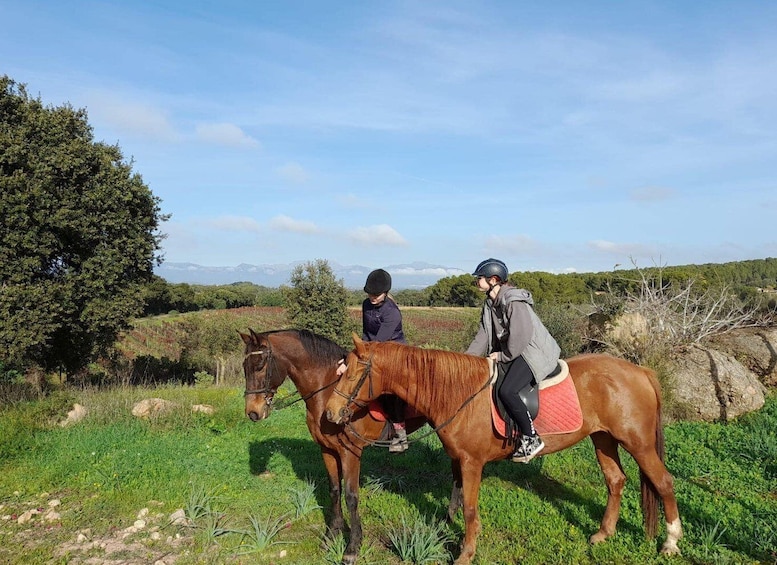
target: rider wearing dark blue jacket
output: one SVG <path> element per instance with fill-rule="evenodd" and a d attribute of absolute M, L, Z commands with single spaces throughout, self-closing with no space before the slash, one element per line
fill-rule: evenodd
<path fill-rule="evenodd" d="M 375 269 L 368 275 L 364 289 L 368 296 L 362 304 L 363 340 L 376 342 L 393 341 L 406 344 L 402 326 L 402 315 L 396 303 L 389 294 L 391 286 L 391 275 L 383 269 Z M 393 453 L 400 453 L 405 451 L 408 447 L 405 425 L 405 415 L 406 405 L 404 401 L 394 396 L 385 396 L 383 400 L 383 405 L 393 425 L 394 435 L 389 451 Z"/>

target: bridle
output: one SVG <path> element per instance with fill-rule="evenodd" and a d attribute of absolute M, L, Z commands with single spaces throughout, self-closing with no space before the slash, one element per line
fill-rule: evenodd
<path fill-rule="evenodd" d="M 273 382 L 275 376 L 279 371 L 278 363 L 269 344 L 265 350 L 259 350 L 251 352 L 245 355 L 244 361 L 254 355 L 264 355 L 266 350 L 267 356 L 265 374 L 264 378 L 261 383 L 260 388 L 254 389 L 246 389 L 244 392 L 244 397 L 251 395 L 264 395 L 264 399 L 267 406 L 268 410 L 273 409 L 279 410 L 290 406 L 301 401 L 306 401 L 331 386 L 336 385 L 337 380 L 327 384 L 305 395 L 290 401 L 288 399 L 300 394 L 298 391 L 281 399 L 277 405 L 273 405 L 274 397 L 280 384 L 285 380 L 286 374 L 276 382 L 280 383 L 276 387 L 272 387 L 268 384 Z"/>
<path fill-rule="evenodd" d="M 350 395 L 346 395 L 335 386 L 332 392 L 347 400 L 344 411 L 349 421 L 354 412 L 350 409 L 352 404 L 356 406 L 360 409 L 366 409 L 370 404 L 356 400 L 358 394 L 365 381 L 368 381 L 370 399 L 373 392 L 371 372 L 372 368 L 372 355 L 367 361 L 357 359 L 357 363 L 364 366 L 364 370 L 358 380 L 355 387 Z"/>
<path fill-rule="evenodd" d="M 273 399 L 278 387 L 271 387 L 268 383 L 272 382 L 271 378 L 278 369 L 276 360 L 273 355 L 272 348 L 268 346 L 266 350 L 258 350 L 246 354 L 244 361 L 255 355 L 263 355 L 266 353 L 267 357 L 265 364 L 266 368 L 264 378 L 261 383 L 260 388 L 254 389 L 246 389 L 244 392 L 244 397 L 251 395 L 263 395 L 268 408 L 272 407 Z"/>

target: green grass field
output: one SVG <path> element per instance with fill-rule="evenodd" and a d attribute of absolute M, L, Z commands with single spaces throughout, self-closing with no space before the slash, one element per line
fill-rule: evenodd
<path fill-rule="evenodd" d="M 321 564 L 338 562 L 338 544 L 322 541 L 329 492 L 318 446 L 309 438 L 301 403 L 273 413 L 268 420 L 254 424 L 244 416 L 241 387 L 174 387 L 55 393 L 43 401 L 17 404 L 2 411 L 0 422 L 0 563 L 85 563 L 88 558 L 121 559 L 120 563 L 152 563 L 158 559 L 183 563 Z M 475 564 L 621 563 L 776 563 L 777 547 L 777 400 L 772 394 L 763 410 L 730 424 L 679 423 L 666 427 L 668 468 L 673 473 L 685 531 L 682 558 L 662 558 L 656 553 L 661 540 L 646 541 L 640 518 L 637 469 L 628 455 L 623 456 L 629 478 L 617 537 L 593 548 L 586 541 L 597 529 L 605 500 L 605 488 L 589 441 L 527 465 L 499 462 L 486 465 L 480 500 L 483 527 Z M 413 444 L 407 454 L 391 455 L 385 450 L 369 447 L 363 459 L 360 506 L 365 526 L 365 542 L 360 563 L 402 563 L 392 539 L 405 525 L 427 524 L 432 528 L 445 516 L 451 485 L 448 459 L 435 435 Z M 179 405 L 167 415 L 142 421 L 129 414 L 135 401 L 152 396 L 168 399 Z M 460 514 L 453 524 L 440 526 L 444 548 L 455 557 L 464 525 Z M 63 428 L 56 424 L 75 401 L 89 410 L 83 422 Z M 194 520 L 188 525 L 170 525 L 169 516 L 179 508 Z M 192 413 L 190 406 L 203 403 L 216 408 L 213 415 Z M 19 523 L 19 516 L 35 510 L 28 522 Z M 136 532 L 132 527 L 141 516 L 146 524 Z"/>
<path fill-rule="evenodd" d="M 221 348 L 235 358 L 225 385 L 213 386 L 209 378 L 197 379 L 197 386 L 121 387 L 106 388 L 55 386 L 54 392 L 37 401 L 13 400 L 0 409 L 0 563 L 120 563 L 124 565 L 153 563 L 338 564 L 343 551 L 343 540 L 326 541 L 323 536 L 330 503 L 326 476 L 318 447 L 309 437 L 302 403 L 274 412 L 268 420 L 253 424 L 243 413 L 240 332 L 250 327 L 260 331 L 289 327 L 282 308 L 247 308 L 141 319 L 119 346 L 128 357 L 177 358 L 186 343 L 188 355 L 206 359 Z M 628 454 L 622 457 L 629 477 L 617 537 L 592 548 L 586 540 L 598 529 L 607 493 L 589 440 L 526 465 L 495 461 L 485 467 L 480 499 L 482 525 L 475 564 L 660 563 L 704 564 L 777 563 L 777 395 L 771 393 L 763 410 L 728 424 L 678 423 L 666 426 L 667 466 L 673 475 L 685 533 L 681 557 L 658 557 L 663 530 L 656 541 L 645 540 L 640 508 L 638 470 Z M 461 514 L 451 525 L 443 522 L 451 490 L 450 463 L 435 435 L 414 442 L 408 452 L 393 456 L 384 449 L 368 448 L 363 459 L 360 500 L 365 537 L 359 564 L 444 563 L 454 559 L 464 532 Z M 408 340 L 413 344 L 461 351 L 471 337 L 478 309 L 408 308 L 403 311 Z M 153 396 L 176 403 L 170 413 L 146 420 L 130 414 L 135 402 Z M 88 410 L 82 422 L 65 427 L 58 425 L 76 402 Z M 197 403 L 213 406 L 214 414 L 191 412 Z M 295 392 L 287 381 L 280 396 Z M 358 324 L 358 309 L 350 312 L 353 322 Z M 185 519 L 173 520 L 180 509 Z"/>

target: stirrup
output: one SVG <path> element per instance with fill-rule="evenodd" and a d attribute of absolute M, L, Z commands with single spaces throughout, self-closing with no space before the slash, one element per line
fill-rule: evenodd
<path fill-rule="evenodd" d="M 406 433 L 404 429 L 397 429 L 389 447 L 389 453 L 401 453 L 407 450 L 409 446 L 408 443 Z"/>

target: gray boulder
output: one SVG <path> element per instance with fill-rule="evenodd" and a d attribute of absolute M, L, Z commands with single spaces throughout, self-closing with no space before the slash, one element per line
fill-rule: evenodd
<path fill-rule="evenodd" d="M 762 383 L 768 387 L 777 386 L 777 328 L 749 328 L 717 336 L 711 339 L 709 343 L 710 347 L 733 356 L 752 372 L 756 374 Z"/>
<path fill-rule="evenodd" d="M 673 388 L 665 394 L 671 394 L 676 416 L 688 420 L 719 421 L 728 421 L 747 413 L 760 409 L 764 404 L 765 387 L 759 380 L 758 376 L 741 363 L 735 356 L 718 350 L 699 346 L 691 346 L 671 360 Z"/>

